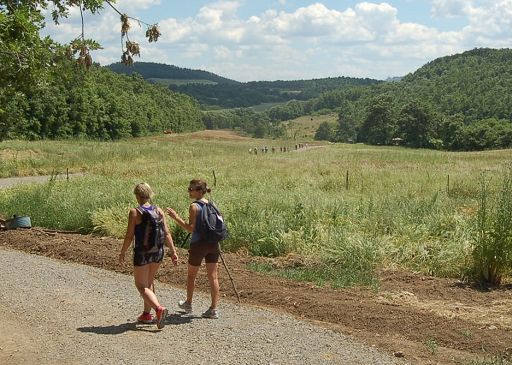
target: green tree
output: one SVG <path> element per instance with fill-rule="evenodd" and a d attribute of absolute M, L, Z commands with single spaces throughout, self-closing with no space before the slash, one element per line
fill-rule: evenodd
<path fill-rule="evenodd" d="M 367 111 L 367 115 L 360 129 L 358 136 L 358 140 L 371 144 L 390 144 L 395 130 L 393 107 L 391 96 L 386 95 L 373 98 Z"/>
<path fill-rule="evenodd" d="M 423 148 L 432 147 L 436 129 L 436 118 L 430 105 L 417 99 L 408 102 L 401 110 L 398 119 L 398 127 L 397 134 L 404 140 L 406 145 L 410 147 Z"/>
<path fill-rule="evenodd" d="M 439 124 L 437 133 L 439 137 L 443 142 L 443 148 L 450 150 L 460 150 L 463 145 L 462 137 L 463 131 L 465 127 L 464 120 L 464 116 L 461 114 L 456 114 L 451 116 L 442 118 L 441 122 Z"/>
<path fill-rule="evenodd" d="M 324 122 L 319 125 L 319 126 L 315 133 L 314 139 L 317 140 L 325 140 L 329 141 L 332 140 L 333 136 L 333 130 L 331 126 L 328 122 Z"/>
<path fill-rule="evenodd" d="M 340 142 L 352 142 L 356 140 L 357 136 L 357 132 L 356 128 L 357 128 L 355 121 L 352 117 L 345 116 L 345 113 L 340 113 L 338 117 L 338 124 L 334 132 L 334 137 L 335 141 Z"/>

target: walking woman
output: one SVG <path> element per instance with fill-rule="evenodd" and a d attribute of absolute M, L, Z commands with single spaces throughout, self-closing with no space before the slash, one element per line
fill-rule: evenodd
<path fill-rule="evenodd" d="M 220 293 L 218 277 L 218 262 L 220 254 L 220 247 L 219 243 L 211 243 L 202 241 L 199 233 L 197 229 L 201 211 L 208 200 L 204 198 L 205 193 L 212 191 L 207 186 L 206 182 L 202 180 L 192 180 L 189 184 L 188 191 L 189 197 L 194 200 L 189 207 L 189 212 L 188 223 L 183 220 L 173 209 L 167 208 L 166 210 L 170 217 L 180 226 L 185 230 L 192 234 L 190 245 L 188 264 L 187 287 L 187 298 L 183 301 L 179 301 L 178 306 L 186 312 L 191 313 L 193 309 L 192 304 L 196 278 L 203 259 L 205 260 L 211 295 L 211 305 L 201 316 L 205 318 L 217 319 L 219 315 L 217 307 L 219 301 Z"/>
<path fill-rule="evenodd" d="M 164 257 L 164 242 L 170 248 L 173 265 L 177 265 L 178 259 L 172 237 L 166 223 L 163 211 L 149 202 L 154 194 L 150 186 L 146 183 L 141 183 L 135 186 L 134 193 L 139 206 L 130 210 L 127 229 L 122 248 L 119 257 L 119 264 L 124 261 L 127 249 L 135 238 L 133 257 L 135 284 L 144 301 L 144 312 L 136 319 L 142 323 L 152 323 L 154 319 L 150 312 L 152 308 L 156 313 L 156 324 L 159 329 L 164 328 L 164 320 L 167 315 L 168 310 L 160 304 L 154 290 L 154 277 Z M 147 221 L 155 217 L 153 224 Z"/>

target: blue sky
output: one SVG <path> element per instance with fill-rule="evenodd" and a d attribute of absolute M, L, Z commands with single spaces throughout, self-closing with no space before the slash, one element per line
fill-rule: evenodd
<path fill-rule="evenodd" d="M 147 43 L 144 37 L 145 29 L 134 24 L 130 33 L 131 40 L 140 42 L 141 61 L 166 63 L 188 68 L 202 69 L 240 81 L 305 79 L 340 76 L 363 77 L 382 79 L 393 76 L 402 76 L 415 70 L 435 58 L 458 53 L 478 47 L 506 48 L 512 45 L 512 0 L 428 0 L 362 1 L 326 0 L 313 1 L 301 0 L 224 0 L 214 1 L 118 0 L 116 5 L 121 11 L 150 23 L 158 23 L 163 37 L 156 43 Z M 121 52 L 119 16 L 109 8 L 105 8 L 100 15 L 86 16 L 86 37 L 98 40 L 105 49 L 93 53 L 94 61 L 106 64 L 119 60 Z M 60 42 L 68 42 L 80 33 L 79 13 L 76 9 L 57 27 L 49 21 L 45 32 Z"/>

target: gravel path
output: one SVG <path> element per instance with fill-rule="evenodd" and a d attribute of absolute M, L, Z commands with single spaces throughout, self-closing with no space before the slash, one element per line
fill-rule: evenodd
<path fill-rule="evenodd" d="M 202 319 L 195 314 L 187 316 L 176 311 L 175 303 L 184 296 L 184 290 L 158 283 L 157 290 L 160 300 L 170 308 L 165 328 L 160 331 L 153 325 L 135 325 L 134 319 L 141 309 L 141 301 L 134 286 L 132 277 L 92 267 L 69 263 L 1 248 L 0 250 L 0 365 L 28 363 L 51 364 L 268 364 L 394 364 L 394 359 L 353 341 L 342 335 L 283 314 L 245 305 L 221 303 L 220 320 Z M 208 297 L 197 294 L 195 304 L 198 314 L 207 307 Z"/>
<path fill-rule="evenodd" d="M 40 183 L 44 183 L 48 182 L 51 178 L 51 176 L 30 176 L 26 177 L 18 177 L 4 178 L 0 178 L 0 188 L 8 187 L 21 184 Z M 60 174 L 55 177 L 57 180 L 63 180 L 67 179 L 66 174 Z M 74 174 L 69 174 L 69 178 L 80 177 L 85 175 L 80 173 Z"/>

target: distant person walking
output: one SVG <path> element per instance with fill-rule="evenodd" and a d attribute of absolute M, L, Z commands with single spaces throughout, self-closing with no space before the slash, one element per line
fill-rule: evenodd
<path fill-rule="evenodd" d="M 144 312 L 136 319 L 142 323 L 153 323 L 154 319 L 150 312 L 153 308 L 156 313 L 156 324 L 159 329 L 164 327 L 164 320 L 167 315 L 168 310 L 160 304 L 156 296 L 154 286 L 154 277 L 164 257 L 164 242 L 171 251 L 173 265 L 177 265 L 178 259 L 172 237 L 166 223 L 163 211 L 149 202 L 154 194 L 150 186 L 146 183 L 140 183 L 134 187 L 134 193 L 139 207 L 130 209 L 126 233 L 119 257 L 119 264 L 124 261 L 127 249 L 134 242 L 133 258 L 135 285 L 144 300 Z"/>
<path fill-rule="evenodd" d="M 188 188 L 189 197 L 194 200 L 189 207 L 189 212 L 188 223 L 183 220 L 172 208 L 167 208 L 166 210 L 170 217 L 180 226 L 185 230 L 192 234 L 190 245 L 188 264 L 187 287 L 187 299 L 178 302 L 178 306 L 187 313 L 191 313 L 193 310 L 192 304 L 196 278 L 203 259 L 205 260 L 207 274 L 210 286 L 211 298 L 211 305 L 201 316 L 205 318 L 218 319 L 218 310 L 217 308 L 220 296 L 220 291 L 218 277 L 218 263 L 220 255 L 220 247 L 219 243 L 213 243 L 202 241 L 200 234 L 197 229 L 202 210 L 209 201 L 203 197 L 206 193 L 211 191 L 204 180 L 190 180 Z"/>

